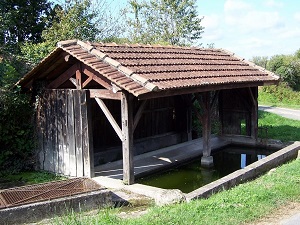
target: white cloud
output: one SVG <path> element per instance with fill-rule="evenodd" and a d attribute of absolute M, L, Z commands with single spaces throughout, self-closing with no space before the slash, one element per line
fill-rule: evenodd
<path fill-rule="evenodd" d="M 270 0 L 265 0 L 264 3 L 267 7 L 278 8 L 283 6 L 284 4 L 284 3 L 280 1 Z"/>
<path fill-rule="evenodd" d="M 300 22 L 300 12 L 296 12 L 293 17 L 294 17 L 294 19 L 298 22 Z"/>
<path fill-rule="evenodd" d="M 218 40 L 222 38 L 222 31 L 221 18 L 220 16 L 215 14 L 210 14 L 212 15 L 206 15 L 202 21 L 202 25 L 205 27 L 203 37 L 206 41 L 211 42 Z"/>
<path fill-rule="evenodd" d="M 282 20 L 278 12 L 274 11 L 272 12 L 259 9 L 255 9 L 254 6 L 243 0 L 227 0 L 224 5 L 225 22 L 229 25 L 239 30 L 244 33 L 250 33 L 259 30 L 278 28 L 283 26 Z"/>

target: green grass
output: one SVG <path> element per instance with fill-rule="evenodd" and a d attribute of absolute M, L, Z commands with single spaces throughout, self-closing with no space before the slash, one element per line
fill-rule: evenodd
<path fill-rule="evenodd" d="M 117 216 L 118 211 L 106 209 L 93 216 L 87 216 L 83 213 L 78 214 L 72 213 L 64 217 L 55 219 L 55 224 L 124 224 L 128 225 L 135 224 L 151 224 L 155 225 L 182 224 L 208 224 L 212 225 L 217 224 L 224 224 L 228 225 L 233 224 L 239 224 L 253 221 L 262 217 L 277 207 L 281 206 L 290 201 L 295 201 L 300 202 L 300 161 L 299 159 L 278 168 L 273 173 L 262 176 L 255 180 L 238 186 L 229 190 L 218 193 L 207 199 L 196 200 L 188 203 L 184 203 L 161 207 L 151 207 L 146 215 L 132 219 L 122 219 Z"/>
<path fill-rule="evenodd" d="M 259 121 L 258 123 L 259 127 L 263 127 L 267 128 L 268 132 L 267 137 L 273 139 L 280 140 L 284 142 L 300 140 L 300 121 L 285 118 L 272 113 L 267 112 L 259 111 L 258 115 L 259 117 Z M 263 133 L 259 133 L 259 137 L 264 138 L 265 138 L 265 134 Z"/>
<path fill-rule="evenodd" d="M 293 108 L 300 109 L 300 92 L 294 91 L 285 84 L 283 83 L 278 84 L 280 85 L 274 86 L 276 85 L 270 86 L 266 86 L 259 89 L 258 100 L 258 101 L 260 105 L 264 105 L 282 107 Z"/>
<path fill-rule="evenodd" d="M 55 175 L 55 174 L 45 172 L 33 171 L 24 171 L 19 173 L 13 174 L 1 174 L 0 183 L 0 189 L 8 188 L 16 186 L 28 185 L 33 184 L 42 183 L 52 181 L 65 179 L 64 177 Z"/>

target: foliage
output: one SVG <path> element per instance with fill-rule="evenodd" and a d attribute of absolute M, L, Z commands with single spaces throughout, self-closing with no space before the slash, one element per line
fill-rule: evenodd
<path fill-rule="evenodd" d="M 19 51 L 18 44 L 19 44 L 25 41 L 30 41 L 34 43 L 41 41 L 41 35 L 47 24 L 46 20 L 47 16 L 51 14 L 51 5 L 45 0 L 26 0 L 28 1 L 20 0 L 2 0 L 0 3 L 0 31 L 1 35 L 0 40 L 0 45 L 16 53 Z"/>
<path fill-rule="evenodd" d="M 280 82 L 279 85 L 266 86 L 259 88 L 259 93 L 258 98 L 259 104 L 265 105 L 280 106 L 292 108 L 300 108 L 300 97 L 299 92 L 295 91 L 286 84 L 288 83 Z"/>
<path fill-rule="evenodd" d="M 275 55 L 268 59 L 268 57 L 264 57 L 256 56 L 251 59 L 251 61 L 258 65 L 271 71 L 280 76 L 281 80 L 287 83 L 288 85 L 289 86 L 295 90 L 300 90 L 300 49 L 293 54 L 289 55 Z"/>
<path fill-rule="evenodd" d="M 194 42 L 200 39 L 204 29 L 200 24 L 202 19 L 198 16 L 195 3 L 195 0 L 164 0 L 154 1 L 152 0 L 140 2 L 136 0 L 131 0 L 129 3 L 128 17 L 129 33 L 130 39 L 133 42 L 148 43 L 158 43 L 176 45 L 190 45 Z"/>
<path fill-rule="evenodd" d="M 255 56 L 249 61 L 251 61 L 257 65 L 262 67 L 265 68 L 267 67 L 268 59 L 268 57 L 264 56 Z"/>
<path fill-rule="evenodd" d="M 9 61 L 3 59 L 0 63 L 0 147 L 0 171 L 18 171 L 32 166 L 32 160 L 34 144 L 33 139 L 33 131 L 31 123 L 32 111 L 30 105 L 29 98 L 26 94 L 21 94 L 19 88 L 12 88 L 13 83 L 20 78 L 19 69 Z"/>
<path fill-rule="evenodd" d="M 42 31 L 42 42 L 38 43 L 38 44 L 30 42 L 25 43 L 21 48 L 22 53 L 26 60 L 33 66 L 35 65 L 48 55 L 56 46 L 57 42 L 64 40 L 76 39 L 92 41 L 107 40 L 117 40 L 119 36 L 123 33 L 123 27 L 120 18 L 112 18 L 105 0 L 99 0 L 95 1 L 87 0 L 72 0 L 62 5 L 56 5 L 54 8 L 55 13 L 51 18 L 51 25 Z M 121 12 L 119 17 L 122 17 Z"/>
<path fill-rule="evenodd" d="M 300 90 L 300 58 L 298 58 L 296 54 L 294 55 L 278 55 L 271 57 L 269 61 L 268 60 L 267 69 L 268 69 L 279 75 L 279 76 L 293 88 L 296 90 Z"/>

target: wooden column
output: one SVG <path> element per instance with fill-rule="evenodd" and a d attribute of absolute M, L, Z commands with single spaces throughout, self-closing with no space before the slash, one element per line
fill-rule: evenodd
<path fill-rule="evenodd" d="M 211 115 L 210 100 L 210 94 L 209 92 L 205 92 L 202 96 L 203 96 L 203 102 L 205 107 L 204 111 L 203 120 L 203 156 L 207 157 L 210 156 L 211 152 L 211 144 L 210 140 L 211 136 L 211 118 L 210 113 Z"/>
<path fill-rule="evenodd" d="M 258 93 L 258 88 L 256 87 L 252 87 L 254 88 L 248 88 L 251 99 L 252 104 L 251 107 L 251 138 L 257 140 L 258 138 L 258 103 L 257 99 Z"/>
<path fill-rule="evenodd" d="M 213 165 L 213 158 L 211 155 L 211 99 L 210 92 L 206 92 L 202 94 L 202 104 L 201 104 L 203 108 L 202 126 L 203 126 L 202 132 L 203 134 L 203 155 L 201 159 L 201 165 L 204 167 L 212 167 Z"/>
<path fill-rule="evenodd" d="M 186 101 L 189 101 L 187 102 L 186 117 L 186 128 L 187 136 L 187 140 L 190 141 L 192 140 L 192 103 L 193 105 L 191 96 L 188 96 Z"/>
<path fill-rule="evenodd" d="M 123 164 L 123 182 L 128 185 L 133 184 L 134 182 L 134 175 L 133 154 L 133 105 L 131 96 L 126 92 L 122 93 L 121 103 L 122 125 L 122 130 L 123 138 L 122 142 Z"/>

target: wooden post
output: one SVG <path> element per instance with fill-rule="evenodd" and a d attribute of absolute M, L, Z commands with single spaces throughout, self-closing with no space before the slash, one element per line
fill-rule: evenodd
<path fill-rule="evenodd" d="M 123 138 L 122 142 L 123 164 L 123 182 L 128 185 L 133 184 L 134 182 L 134 175 L 133 154 L 133 112 L 132 99 L 131 99 L 129 94 L 125 92 L 122 93 L 121 104 L 122 124 L 122 128 Z"/>
<path fill-rule="evenodd" d="M 251 106 L 251 138 L 257 140 L 258 138 L 258 103 L 257 98 L 258 94 L 258 88 L 256 87 L 252 88 L 248 88 L 252 103 Z"/>
<path fill-rule="evenodd" d="M 203 156 L 201 159 L 201 165 L 205 167 L 212 167 L 213 165 L 213 158 L 211 155 L 211 109 L 210 92 L 206 92 L 202 94 L 202 100 L 204 109 L 203 108 L 204 111 L 202 123 L 203 129 L 202 128 L 203 138 Z"/>

